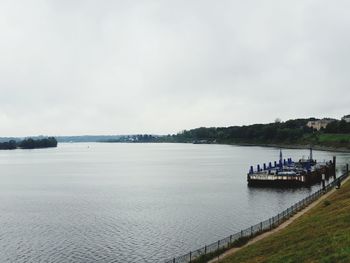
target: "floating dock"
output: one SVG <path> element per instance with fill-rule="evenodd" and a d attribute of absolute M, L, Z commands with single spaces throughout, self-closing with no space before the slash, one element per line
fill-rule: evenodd
<path fill-rule="evenodd" d="M 312 156 L 312 150 L 310 147 L 310 156 L 306 159 L 301 159 L 296 162 L 291 159 L 293 158 L 283 159 L 282 150 L 280 150 L 280 156 L 279 161 L 269 162 L 267 166 L 265 162 L 262 166 L 258 165 L 255 171 L 252 165 L 247 175 L 248 185 L 251 186 L 269 186 L 288 187 L 309 186 L 313 184 L 329 178 L 331 176 L 335 176 L 336 157 L 334 155 L 333 160 L 321 162 L 314 160 Z"/>

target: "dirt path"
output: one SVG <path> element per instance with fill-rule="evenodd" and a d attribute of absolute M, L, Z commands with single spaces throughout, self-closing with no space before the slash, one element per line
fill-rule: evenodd
<path fill-rule="evenodd" d="M 241 247 L 236 248 L 232 248 L 219 256 L 207 262 L 209 263 L 220 262 L 220 260 L 226 257 L 235 253 L 243 248 L 255 243 L 260 240 L 273 234 L 283 229 L 289 225 L 295 220 L 317 205 L 322 201 L 328 197 L 330 195 L 336 191 L 336 189 L 332 189 L 332 190 L 325 194 L 302 210 L 298 212 L 290 218 L 277 227 L 269 231 L 255 237 Z M 350 179 L 350 177 L 347 177 L 342 183 L 342 184 L 348 180 Z"/>

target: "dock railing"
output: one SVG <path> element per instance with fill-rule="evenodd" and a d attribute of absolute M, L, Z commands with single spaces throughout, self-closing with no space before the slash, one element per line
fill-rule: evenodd
<path fill-rule="evenodd" d="M 255 236 L 272 229 L 278 226 L 299 211 L 338 185 L 349 175 L 348 165 L 346 165 L 346 172 L 325 186 L 296 203 L 280 213 L 266 220 L 219 240 L 215 242 L 181 256 L 175 257 L 164 262 L 167 263 L 172 263 L 205 262 L 216 257 L 225 251 L 233 247 L 239 247 Z"/>

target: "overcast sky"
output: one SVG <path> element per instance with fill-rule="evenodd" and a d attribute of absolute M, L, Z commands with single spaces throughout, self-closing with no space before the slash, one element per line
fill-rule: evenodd
<path fill-rule="evenodd" d="M 81 0 L 32 1 L 0 0 L 0 136 L 106 134 L 121 134 L 142 133 L 165 134 L 202 126 L 225 126 L 272 122 L 278 117 L 284 120 L 301 117 L 332 117 L 339 118 L 350 112 L 350 1 L 224 1 L 192 1 L 188 0 L 164 1 L 93 1 Z"/>

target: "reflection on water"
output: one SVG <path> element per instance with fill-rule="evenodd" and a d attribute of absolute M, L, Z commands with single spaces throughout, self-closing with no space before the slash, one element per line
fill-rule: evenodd
<path fill-rule="evenodd" d="M 164 144 L 60 144 L 58 149 L 0 151 L 0 257 L 2 262 L 158 262 L 173 256 L 185 253 L 233 233 L 274 215 L 318 189 L 321 185 L 316 185 L 310 188 L 288 189 L 264 188 L 247 188 L 246 174 L 250 165 L 276 160 L 279 153 L 279 149 L 258 147 L 244 147 L 220 145 Z M 297 159 L 303 155 L 307 156 L 309 150 L 284 150 L 284 156 Z M 314 157 L 319 160 L 330 160 L 333 153 L 314 151 Z M 337 153 L 338 165 L 349 161 L 350 154 Z"/>

